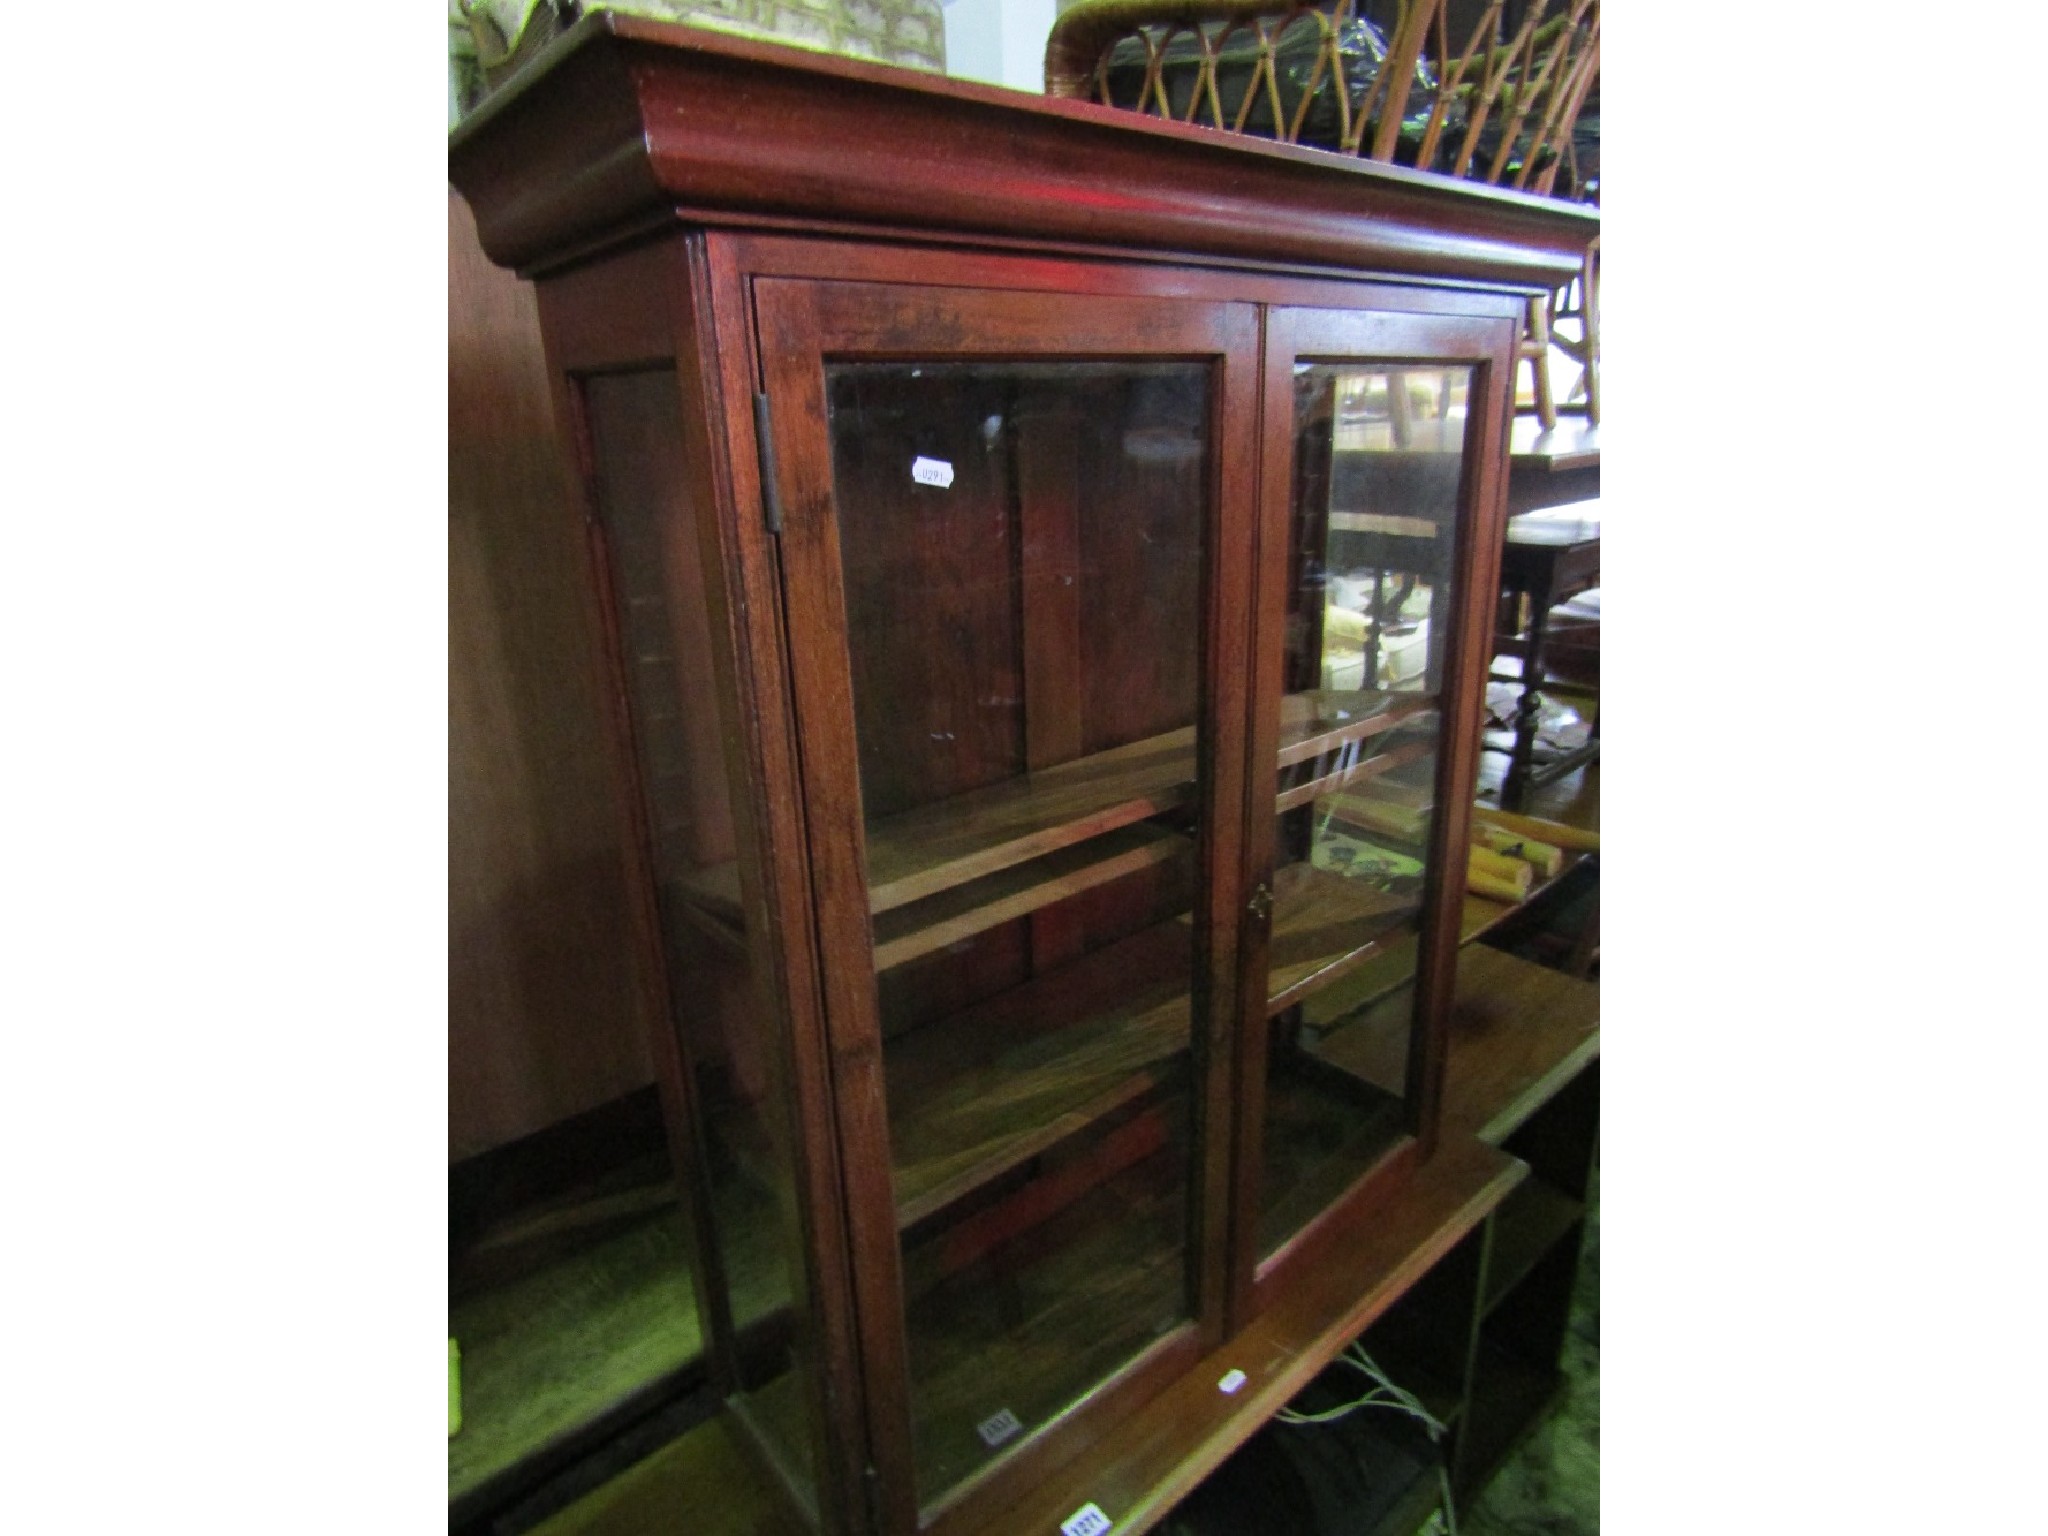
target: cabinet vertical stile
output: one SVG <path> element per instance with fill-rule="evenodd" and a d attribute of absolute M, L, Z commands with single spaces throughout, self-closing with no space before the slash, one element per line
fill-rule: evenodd
<path fill-rule="evenodd" d="M 781 504 L 784 592 L 857 1300 L 871 1453 L 886 1529 L 979 1518 L 1052 1442 L 1071 1444 L 1187 1366 L 1222 1335 L 1229 1080 L 1221 1032 L 1235 1013 L 1257 326 L 1251 306 L 760 278 L 753 284 Z M 714 909 L 728 877 L 713 871 L 699 886 Z"/>
<path fill-rule="evenodd" d="M 1263 491 L 1246 877 L 1256 915 L 1245 949 L 1236 1292 L 1238 1316 L 1257 1309 L 1290 1262 L 1309 1262 L 1337 1210 L 1367 1201 L 1431 1148 L 1475 760 L 1467 740 L 1476 734 L 1502 508 L 1489 461 L 1505 428 L 1507 326 L 1457 315 L 1278 308 L 1270 313 L 1265 364 Z M 1370 967 L 1416 978 L 1404 1068 L 1392 1078 L 1367 1079 L 1324 1045 L 1346 1023 L 1341 983 Z"/>

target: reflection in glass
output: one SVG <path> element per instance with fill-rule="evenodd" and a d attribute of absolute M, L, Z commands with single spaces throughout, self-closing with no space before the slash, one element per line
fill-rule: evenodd
<path fill-rule="evenodd" d="M 1470 368 L 1302 363 L 1295 371 L 1295 451 L 1288 594 L 1267 996 L 1270 1025 L 1258 1249 L 1268 1258 L 1383 1158 L 1410 1129 L 1402 1078 L 1361 1074 L 1331 1043 L 1351 1010 L 1400 985 L 1415 969 L 1441 728 L 1439 711 L 1471 376 Z"/>
<path fill-rule="evenodd" d="M 736 834 L 726 778 L 704 574 L 675 431 L 682 407 L 672 369 L 591 377 L 582 387 L 595 466 L 594 500 L 603 525 L 651 851 L 674 1028 L 688 1044 L 698 1177 L 706 1208 L 698 1215 L 708 1287 L 702 1333 L 727 1337 L 741 1406 L 807 1499 L 813 1498 L 810 1443 L 797 1386 L 797 1361 L 810 1344 L 791 1302 L 794 1258 L 783 1245 L 794 1185 L 775 1101 L 765 1030 L 753 1007 L 752 961 L 738 879 Z"/>

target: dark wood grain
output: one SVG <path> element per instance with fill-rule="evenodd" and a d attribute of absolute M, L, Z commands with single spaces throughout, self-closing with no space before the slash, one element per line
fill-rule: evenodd
<path fill-rule="evenodd" d="M 1146 1405 L 1184 1393 L 1158 1495 L 1233 1434 L 1253 1398 L 1226 1405 L 1227 1428 L 1188 1411 L 1187 1372 L 1234 1329 L 1257 1330 L 1320 1295 L 1317 1327 L 1358 1323 L 1440 1251 L 1439 1240 L 1511 1176 L 1467 1145 L 1430 1159 L 1442 962 L 1465 915 L 1450 874 L 1423 892 L 1432 938 L 1358 882 L 1313 905 L 1285 869 L 1270 925 L 1257 898 L 1273 876 L 1275 805 L 1421 746 L 1283 678 L 1288 409 L 1296 357 L 1368 357 L 1396 381 L 1403 369 L 1454 364 L 1474 369 L 1453 569 L 1461 601 L 1433 613 L 1432 702 L 1443 706 L 1433 818 L 1438 871 L 1469 803 L 1471 659 L 1500 501 L 1506 346 L 1529 293 L 1573 269 L 1598 217 L 1265 147 L 619 19 L 587 22 L 465 128 L 452 151 L 498 255 L 548 272 L 556 396 L 587 452 L 632 374 L 672 369 L 676 392 L 636 430 L 684 491 L 656 560 L 700 615 L 671 625 L 639 715 L 658 692 L 716 700 L 650 760 L 635 803 L 652 813 L 633 834 L 649 939 L 688 959 L 657 1012 L 680 1027 L 658 1037 L 679 1167 L 712 1126 L 706 1084 L 764 1111 L 737 1154 L 779 1208 L 776 1246 L 790 1267 L 788 1335 L 777 1373 L 743 1365 L 731 1324 L 712 1320 L 740 1421 L 759 1427 L 791 1510 L 811 1505 L 824 1532 L 1057 1528 L 1032 1515 L 1100 1457 L 1164 1456 Z M 1275 1262 L 1256 1272 L 1270 984 L 1320 1007 L 1408 948 L 1423 1028 L 1410 1026 L 1394 1092 L 1375 1099 L 1329 1062 L 1285 1054 L 1278 1091 L 1308 1130 L 1278 1149 L 1265 1171 L 1295 1198 Z M 934 520 L 903 483 L 906 453 L 950 456 L 957 492 Z M 974 1410 L 993 1389 L 1022 1404 L 1023 1435 L 989 1457 L 973 1438 Z M 1356 1132 L 1348 1155 L 1291 1175 L 1277 1155 Z M 1380 465 L 1370 515 L 1403 516 L 1405 465 Z M 752 406 L 765 393 L 775 450 L 765 463 Z"/>
<path fill-rule="evenodd" d="M 853 1316 L 861 1297 L 852 1273 L 856 1246 L 844 1203 L 851 1182 L 838 1137 L 819 1133 L 836 1123 L 847 1138 L 861 1135 L 859 1094 L 839 1105 L 814 914 L 819 895 L 807 855 L 811 829 L 803 808 L 798 737 L 784 642 L 790 625 L 783 598 L 780 551 L 760 515 L 765 499 L 750 401 L 762 381 L 747 281 L 728 242 L 704 237 L 689 245 L 690 305 L 678 339 L 687 344 L 686 394 L 709 430 L 693 441 L 728 513 L 700 524 L 709 566 L 723 571 L 724 582 L 712 584 L 713 621 L 732 666 L 719 672 L 741 728 L 728 734 L 729 773 L 748 790 L 735 801 L 740 817 L 742 895 L 757 944 L 757 1007 L 785 1077 L 785 1119 L 780 1128 L 791 1151 L 795 1188 L 785 1220 L 786 1241 L 801 1254 L 792 1304 L 804 1327 L 804 1368 L 800 1371 L 801 1432 L 816 1479 L 815 1516 L 828 1536 L 857 1528 L 871 1455 L 864 1418 L 900 1402 L 886 1381 L 868 1382 L 870 1360 Z"/>
<path fill-rule="evenodd" d="M 1141 869 L 1192 855 L 1187 837 L 1143 822 L 1106 833 L 978 880 L 955 886 L 923 901 L 892 909 L 875 923 L 875 964 L 880 971 L 890 969 L 1022 916 L 1028 915 Z M 1034 968 L 1042 971 L 1058 961 L 1041 946 L 1033 946 Z M 1056 959 L 1076 957 L 1068 951 Z"/>
<path fill-rule="evenodd" d="M 478 210 L 486 248 L 499 263 L 529 270 L 690 214 L 822 214 L 842 227 L 863 222 L 1085 241 L 1556 287 L 1572 277 L 1599 222 L 1591 209 L 1315 151 L 1161 122 L 1087 104 L 1039 98 L 608 13 L 593 13 L 547 49 L 524 78 L 496 94 L 453 135 L 450 174 Z M 802 134 L 761 133 L 760 123 L 803 123 Z M 946 196 L 933 197 L 932 167 L 944 165 Z"/>
<path fill-rule="evenodd" d="M 1190 726 L 999 783 L 878 822 L 866 833 L 870 908 L 877 914 L 1185 804 L 1194 788 L 1194 729 Z"/>
<path fill-rule="evenodd" d="M 1366 882 L 1300 864 L 1287 866 L 1276 872 L 1268 974 L 1268 1014 L 1280 1012 L 1367 962 L 1390 938 L 1411 930 L 1420 902 L 1416 892 L 1386 892 Z"/>
<path fill-rule="evenodd" d="M 908 1226 L 1151 1089 L 1190 1048 L 1190 930 L 1173 921 L 1010 990 L 968 1012 L 891 1043 L 888 1070 L 897 1221 Z"/>
<path fill-rule="evenodd" d="M 862 1347 L 869 1361 L 870 1439 L 888 1524 L 908 1528 L 916 1468 L 900 1311 L 899 1203 L 889 1181 L 887 1109 L 898 1096 L 879 1071 L 881 1030 L 868 943 L 871 910 L 869 829 L 860 813 L 855 683 L 843 651 L 848 619 L 822 358 L 912 358 L 940 364 L 952 361 L 1110 356 L 1207 358 L 1218 419 L 1246 419 L 1256 327 L 1247 308 L 841 283 L 757 282 L 755 292 L 766 382 L 778 433 L 780 491 L 787 513 L 781 544 L 795 704 L 804 725 L 811 868 L 834 1053 L 840 1135 L 855 1154 L 848 1165 L 855 1284 L 863 1297 Z M 1228 953 L 1237 905 L 1212 870 L 1220 848 L 1234 864 L 1235 809 L 1241 804 L 1238 671 L 1218 627 L 1245 612 L 1230 575 L 1244 564 L 1215 555 L 1249 512 L 1249 458 L 1225 435 L 1208 471 L 1215 481 L 1200 520 L 1204 611 L 1187 615 L 1186 645 L 1200 655 L 1202 733 L 1215 744 L 1211 773 L 1197 785 L 1197 906 L 1189 991 L 1197 1019 L 1206 1019 L 1213 987 L 1212 945 Z M 992 866 L 952 868 L 960 879 L 1047 849 L 1028 845 L 1047 823 L 1067 827 L 1128 795 L 1103 796 L 1100 758 L 1075 774 L 1084 784 L 1054 784 L 1080 799 L 1010 835 L 958 834 L 958 802 L 996 795 L 998 812 L 1015 810 L 1006 784 L 968 792 L 931 815 L 929 830 L 951 859 L 979 858 L 991 844 L 1018 850 Z M 1224 1167 L 1228 1141 L 1202 1142 L 1201 1167 Z M 927 892 L 888 881 L 887 863 L 875 885 L 906 900 Z M 1154 742 L 1117 750 L 1141 758 L 1161 750 Z M 1012 1462 L 991 1487 L 1029 1472 Z M 1073 764 L 1031 776 L 1034 790 Z M 1119 809 L 1101 829 L 1142 818 Z M 1076 840 L 1065 830 L 1052 846 Z M 1205 1082 L 1203 1094 L 1228 1092 Z"/>

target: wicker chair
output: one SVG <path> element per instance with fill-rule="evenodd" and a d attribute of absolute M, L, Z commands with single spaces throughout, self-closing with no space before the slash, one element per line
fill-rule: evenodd
<path fill-rule="evenodd" d="M 1576 200 L 1596 196 L 1599 3 L 1592 0 L 1386 0 L 1383 17 L 1361 12 L 1355 0 L 1312 6 L 1285 0 L 1080 0 L 1057 19 L 1047 44 L 1046 92 L 1169 118 Z M 1531 304 L 1520 355 L 1533 369 L 1533 410 L 1546 429 L 1555 426 L 1559 409 L 1581 411 L 1598 424 L 1597 240 L 1574 283 Z M 1561 407 L 1549 376 L 1554 347 L 1580 366 L 1581 377 Z M 1589 101 L 1596 111 L 1591 124 L 1581 124 Z"/>

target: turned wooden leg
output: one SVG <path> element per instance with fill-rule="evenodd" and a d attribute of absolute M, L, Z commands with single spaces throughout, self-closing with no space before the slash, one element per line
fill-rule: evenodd
<path fill-rule="evenodd" d="M 1510 768 L 1502 786 L 1502 808 L 1511 812 L 1522 812 L 1529 787 L 1541 705 L 1540 690 L 1543 679 L 1541 655 L 1546 632 L 1549 607 L 1549 589 L 1547 581 L 1531 593 L 1531 617 L 1527 645 L 1523 659 L 1523 685 L 1518 705 L 1513 754 Z"/>

